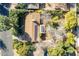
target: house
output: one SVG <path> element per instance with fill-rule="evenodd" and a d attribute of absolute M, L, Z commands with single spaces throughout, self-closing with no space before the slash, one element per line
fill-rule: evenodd
<path fill-rule="evenodd" d="M 40 39 L 40 34 L 42 34 L 42 39 L 45 39 L 46 27 L 45 29 L 47 21 L 46 20 L 50 19 L 50 15 L 48 14 L 42 14 L 35 12 L 31 12 L 33 13 L 28 13 L 30 14 L 26 15 L 25 20 L 25 32 L 28 33 L 28 36 L 29 34 L 32 40 L 33 41 L 39 41 Z M 48 16 L 49 16 L 49 17 L 48 18 Z M 44 37 L 43 38 L 43 36 L 44 36 Z"/>
<path fill-rule="evenodd" d="M 39 41 L 40 39 L 40 32 L 42 35 L 42 39 L 47 39 L 45 38 L 46 34 L 46 26 L 47 20 L 48 22 L 51 18 L 51 14 L 45 13 L 42 14 L 34 11 L 37 10 L 41 9 L 45 11 L 52 10 L 54 10 L 59 9 L 64 11 L 68 11 L 69 9 L 67 5 L 68 4 L 62 3 L 27 3 L 27 9 L 25 10 L 35 10 L 32 12 L 28 12 L 27 16 L 26 14 L 24 25 L 25 23 L 24 28 L 24 32 L 28 34 L 32 40 L 33 41 Z M 12 6 L 13 10 L 14 8 L 17 4 L 12 4 L 13 8 Z"/>
<path fill-rule="evenodd" d="M 46 26 L 47 20 L 48 22 L 51 18 L 51 14 L 46 13 L 40 14 L 42 13 L 33 12 L 29 13 L 27 16 L 26 14 L 25 21 L 25 30 L 24 30 L 27 34 L 28 32 L 28 36 L 29 34 L 33 42 L 34 41 L 39 41 L 40 39 L 40 34 L 39 36 L 40 32 L 42 36 L 41 37 L 42 40 L 47 39 L 45 38 L 46 36 Z M 58 4 L 54 3 L 48 3 L 44 4 L 37 4 L 38 8 L 34 9 L 35 7 L 33 8 L 34 7 L 31 8 L 30 4 L 29 6 L 28 4 L 29 8 L 33 9 L 33 10 L 42 9 L 46 11 L 47 10 L 53 10 L 60 9 L 64 11 L 68 11 L 70 9 L 67 8 L 67 4 L 61 3 L 56 3 Z M 39 7 L 42 5 L 44 7 Z M 33 5 L 33 4 L 32 3 L 32 5 Z"/>
<path fill-rule="evenodd" d="M 28 36 L 29 34 L 32 40 L 33 41 L 37 41 L 38 38 L 39 40 L 39 35 L 40 29 L 39 31 L 40 25 L 40 14 L 38 13 L 32 12 L 34 13 L 29 13 L 25 18 L 25 32 L 28 33 Z"/>

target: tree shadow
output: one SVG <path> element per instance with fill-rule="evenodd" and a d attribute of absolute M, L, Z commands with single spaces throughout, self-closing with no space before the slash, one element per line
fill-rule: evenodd
<path fill-rule="evenodd" d="M 28 33 L 25 32 L 25 17 L 28 13 L 25 12 L 18 15 L 19 16 L 19 23 L 18 24 L 19 24 L 19 29 L 18 29 L 19 34 L 18 34 L 18 38 L 20 38 L 21 40 L 23 40 L 23 41 L 31 41 L 32 39 Z M 21 14 L 23 14 L 21 15 Z M 23 16 L 22 16 L 23 15 Z"/>
<path fill-rule="evenodd" d="M 73 28 L 72 33 L 77 36 L 78 34 L 79 26 L 77 26 Z"/>
<path fill-rule="evenodd" d="M 4 49 L 3 50 L 7 49 L 7 48 L 3 41 L 0 39 L 0 49 Z"/>
<path fill-rule="evenodd" d="M 63 56 L 76 56 L 75 52 L 71 53 L 65 53 L 67 54 Z"/>
<path fill-rule="evenodd" d="M 47 47 L 44 51 L 44 56 L 47 56 L 48 54 Z"/>
<path fill-rule="evenodd" d="M 24 34 L 22 35 L 17 36 L 22 40 L 27 41 L 31 41 L 32 39 L 29 34 L 24 32 Z"/>

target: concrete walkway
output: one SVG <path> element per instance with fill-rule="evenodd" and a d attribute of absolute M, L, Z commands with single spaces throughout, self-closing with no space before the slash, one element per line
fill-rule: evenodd
<path fill-rule="evenodd" d="M 35 52 L 34 50 L 34 56 L 44 56 L 44 52 L 45 54 L 44 49 L 50 47 L 54 47 L 55 45 L 54 46 L 54 42 L 51 38 L 51 40 L 46 40 L 35 44 L 36 50 Z"/>

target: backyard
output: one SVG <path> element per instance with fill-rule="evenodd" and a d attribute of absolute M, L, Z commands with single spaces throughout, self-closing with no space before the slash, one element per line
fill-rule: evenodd
<path fill-rule="evenodd" d="M 11 51 L 11 55 L 17 56 L 16 55 L 16 54 L 20 56 L 76 56 L 76 41 L 78 41 L 74 38 L 77 38 L 78 34 L 77 32 L 78 32 L 77 30 L 78 26 L 77 22 L 77 18 L 75 14 L 76 14 L 75 8 L 74 6 L 71 10 L 71 6 L 68 10 L 67 7 L 66 9 L 67 5 L 66 3 L 57 4 L 54 5 L 54 3 L 45 3 L 46 5 L 47 6 L 43 5 L 46 7 L 40 7 L 41 4 L 39 3 L 37 4 L 33 3 L 35 4 L 31 3 L 33 4 L 27 3 L 29 4 L 26 3 L 22 4 L 23 3 L 19 3 L 17 4 L 12 4 L 9 8 L 7 12 L 4 13 L 3 14 L 1 9 L 0 13 L 1 11 L 0 16 L 0 39 L 4 42 L 5 42 L 6 47 L 9 49 L 9 53 L 7 54 L 8 56 Z M 6 5 L 2 6 L 1 4 L 1 8 L 5 6 Z M 51 9 L 46 9 L 46 8 L 50 8 Z M 58 8 L 56 7 L 57 5 L 58 7 Z M 61 5 L 61 9 L 60 6 Z M 8 12 L 8 16 L 7 14 Z M 33 8 L 32 6 L 33 5 Z M 9 45 L 11 46 L 8 46 Z M 5 55 L 5 52 L 4 53 Z"/>

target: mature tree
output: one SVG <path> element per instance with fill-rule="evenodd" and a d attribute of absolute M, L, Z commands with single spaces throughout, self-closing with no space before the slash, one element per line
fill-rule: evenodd
<path fill-rule="evenodd" d="M 70 44 L 74 45 L 75 43 L 75 38 L 74 40 L 75 37 L 73 33 L 69 32 L 67 34 L 67 40 L 66 41 Z"/>
<path fill-rule="evenodd" d="M 58 52 L 56 48 L 48 48 L 48 55 L 51 56 L 57 56 Z"/>
<path fill-rule="evenodd" d="M 11 27 L 10 23 L 10 19 L 6 16 L 4 16 L 0 15 L 0 31 L 2 31 L 9 30 Z"/>
<path fill-rule="evenodd" d="M 48 55 L 51 56 L 57 56 L 64 55 L 63 42 L 64 41 L 59 41 L 57 42 L 55 47 L 49 47 L 48 50 Z"/>
<path fill-rule="evenodd" d="M 48 13 L 50 13 L 52 17 L 51 16 L 51 20 L 47 23 L 52 27 L 57 28 L 59 26 L 58 22 L 60 19 L 60 17 L 61 19 L 64 14 L 62 10 L 55 10 L 53 11 L 48 11 Z"/>
<path fill-rule="evenodd" d="M 79 9 L 79 3 L 75 4 L 77 5 L 77 9 Z"/>
<path fill-rule="evenodd" d="M 69 32 L 67 34 L 67 38 L 65 42 L 64 41 L 64 45 L 65 55 L 75 55 L 75 38 L 74 40 L 75 37 L 73 33 Z"/>
<path fill-rule="evenodd" d="M 70 30 L 74 28 L 77 24 L 76 16 L 75 13 L 76 15 L 75 11 L 72 10 L 70 11 L 69 12 L 65 14 L 65 20 L 64 27 L 66 30 Z"/>
<path fill-rule="evenodd" d="M 35 48 L 31 42 L 23 42 L 19 41 L 16 39 L 14 39 L 13 46 L 14 49 L 16 49 L 16 53 L 17 53 L 22 56 L 29 56 L 33 55 L 33 51 L 35 51 Z"/>
<path fill-rule="evenodd" d="M 64 14 L 62 10 L 59 9 L 59 10 L 48 11 L 48 14 L 49 12 L 52 16 L 53 17 L 58 16 L 60 18 L 62 15 L 63 17 L 63 13 Z"/>
<path fill-rule="evenodd" d="M 68 32 L 67 35 L 67 37 L 65 41 L 62 41 L 60 40 L 56 42 L 55 47 L 50 47 L 46 50 L 48 50 L 48 55 L 51 56 L 61 56 L 59 55 L 63 56 L 66 55 L 64 56 L 71 55 L 75 55 L 75 45 L 74 34 L 73 34 L 70 32 Z"/>
<path fill-rule="evenodd" d="M 16 9 L 26 9 L 27 8 L 27 4 L 25 3 L 19 3 L 18 5 L 17 3 Z"/>
<path fill-rule="evenodd" d="M 12 27 L 12 31 L 14 35 L 17 35 L 23 33 L 22 32 L 22 29 L 21 31 L 23 24 L 24 26 L 24 22 L 23 22 L 25 14 L 25 12 L 27 11 L 23 10 L 17 9 L 19 10 L 10 10 L 9 13 L 10 24 Z M 22 33 L 20 33 L 20 32 L 21 32 Z"/>
<path fill-rule="evenodd" d="M 54 17 L 50 19 L 52 20 L 48 21 L 48 25 L 49 25 L 54 28 L 56 28 L 60 25 L 58 23 L 59 17 L 57 16 Z"/>

